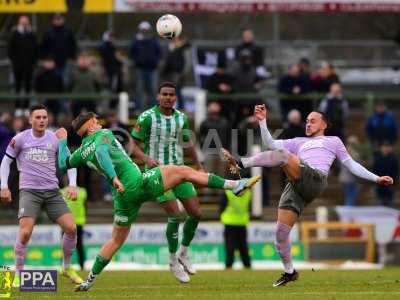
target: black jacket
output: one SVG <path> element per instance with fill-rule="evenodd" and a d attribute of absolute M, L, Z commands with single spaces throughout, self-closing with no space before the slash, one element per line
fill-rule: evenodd
<path fill-rule="evenodd" d="M 14 68 L 23 67 L 21 66 L 33 68 L 37 62 L 38 56 L 38 45 L 37 38 L 35 33 L 31 31 L 27 31 L 24 33 L 22 33 L 17 30 L 15 30 L 12 34 L 8 42 L 7 52 L 8 56 L 12 62 Z"/>
<path fill-rule="evenodd" d="M 44 57 L 51 55 L 54 59 L 58 67 L 64 67 L 68 59 L 75 59 L 77 51 L 77 44 L 73 32 L 69 29 L 64 26 L 61 27 L 51 27 L 45 34 L 42 41 L 41 48 L 41 56 Z"/>
<path fill-rule="evenodd" d="M 108 41 L 103 41 L 100 46 L 99 48 L 103 66 L 106 72 L 109 76 L 118 72 L 119 72 L 122 66 L 122 62 L 117 58 L 116 53 L 116 48 L 112 42 Z"/>

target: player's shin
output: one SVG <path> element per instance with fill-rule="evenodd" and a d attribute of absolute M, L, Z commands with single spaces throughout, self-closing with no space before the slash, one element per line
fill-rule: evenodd
<path fill-rule="evenodd" d="M 178 248 L 178 239 L 179 221 L 178 217 L 169 217 L 166 232 L 166 236 L 167 238 L 170 257 L 171 262 L 176 263 L 177 259 L 176 257 L 176 253 Z"/>
<path fill-rule="evenodd" d="M 276 245 L 277 251 L 281 259 L 284 266 L 285 272 L 285 273 L 292 274 L 294 271 L 291 254 L 291 248 L 290 235 L 291 227 L 285 224 L 278 221 L 277 225 L 276 234 Z"/>
<path fill-rule="evenodd" d="M 289 156 L 289 154 L 287 150 L 283 149 L 278 149 L 280 150 L 275 150 L 262 152 L 258 153 L 253 156 L 245 158 L 241 158 L 240 162 L 241 162 L 242 166 L 239 167 L 242 167 L 246 168 L 253 167 L 273 167 L 280 166 L 287 163 Z"/>

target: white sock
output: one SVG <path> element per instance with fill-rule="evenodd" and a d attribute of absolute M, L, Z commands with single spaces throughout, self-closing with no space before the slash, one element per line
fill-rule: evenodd
<path fill-rule="evenodd" d="M 180 252 L 181 255 L 183 256 L 187 256 L 188 248 L 188 247 L 181 245 Z"/>
<path fill-rule="evenodd" d="M 238 180 L 225 180 L 224 187 L 224 189 L 233 189 L 237 187 L 239 182 Z"/>
<path fill-rule="evenodd" d="M 174 264 L 178 263 L 178 259 L 177 258 L 176 253 L 170 253 L 170 263 Z"/>
<path fill-rule="evenodd" d="M 293 263 L 288 263 L 290 264 L 284 264 L 284 269 L 286 273 L 291 274 L 294 272 L 294 268 L 292 264 Z"/>

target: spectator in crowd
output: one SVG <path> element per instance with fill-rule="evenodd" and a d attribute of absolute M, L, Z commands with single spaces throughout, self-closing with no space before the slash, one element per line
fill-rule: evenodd
<path fill-rule="evenodd" d="M 265 78 L 261 77 L 257 74 L 256 67 L 254 66 L 252 53 L 248 50 L 244 49 L 240 52 L 239 61 L 239 66 L 233 70 L 233 76 L 234 80 L 233 84 L 235 92 L 242 93 L 255 93 L 261 89 L 262 83 Z M 231 108 L 231 110 L 236 112 L 236 119 L 233 124 L 236 124 L 241 121 L 244 117 L 248 116 L 253 111 L 253 107 L 260 102 L 260 99 L 255 99 L 240 99 L 235 102 L 231 102 L 231 107 L 234 103 L 237 108 Z"/>
<path fill-rule="evenodd" d="M 115 39 L 113 31 L 105 31 L 102 37 L 102 42 L 99 48 L 100 53 L 103 67 L 105 71 L 107 77 L 107 81 L 108 88 L 111 92 L 116 93 L 120 93 L 123 89 L 123 63 L 118 56 L 116 50 Z"/>
<path fill-rule="evenodd" d="M 366 132 L 370 141 L 374 146 L 378 146 L 384 142 L 388 142 L 394 144 L 397 139 L 397 132 L 398 130 L 395 117 L 388 111 L 385 103 L 381 101 L 376 103 L 374 109 L 374 113 L 368 118 L 366 128 Z"/>
<path fill-rule="evenodd" d="M 33 31 L 31 26 L 29 17 L 25 15 L 21 15 L 19 18 L 17 27 L 12 33 L 7 46 L 8 57 L 10 58 L 11 62 L 14 79 L 14 87 L 17 94 L 24 91 L 27 95 L 31 92 L 31 88 L 33 76 L 33 72 L 38 58 L 38 44 L 36 35 Z M 30 105 L 28 100 L 16 101 L 16 109 L 25 109 Z"/>
<path fill-rule="evenodd" d="M 347 167 L 341 167 L 339 175 L 339 182 L 341 183 L 345 198 L 345 206 L 352 206 L 356 205 L 356 201 L 359 193 L 359 186 L 357 177 L 350 172 Z M 359 161 L 361 157 L 358 148 L 360 144 L 357 136 L 351 135 L 346 140 L 346 146 L 349 154 L 354 160 Z"/>
<path fill-rule="evenodd" d="M 264 65 L 264 57 L 263 48 L 257 45 L 255 42 L 254 34 L 252 30 L 248 29 L 243 31 L 242 36 L 242 41 L 235 50 L 235 55 L 238 59 L 240 64 L 240 59 L 243 50 L 245 53 L 250 52 L 252 58 L 252 63 L 256 70 L 258 76 L 263 78 L 267 77 L 267 72 Z"/>
<path fill-rule="evenodd" d="M 347 100 L 343 97 L 341 85 L 338 83 L 334 83 L 330 86 L 330 90 L 326 97 L 320 102 L 319 110 L 325 113 L 330 121 L 330 126 L 326 131 L 326 135 L 337 136 L 343 141 L 345 136 L 345 122 L 349 113 L 349 108 Z"/>
<path fill-rule="evenodd" d="M 398 179 L 399 173 L 399 161 L 393 151 L 393 145 L 387 142 L 386 142 L 381 145 L 379 150 L 374 157 L 374 161 L 373 172 L 379 176 L 386 174 L 392 177 L 396 184 Z M 389 186 L 376 186 L 376 193 L 377 199 L 380 205 L 387 206 L 393 206 L 395 197 L 395 185 Z"/>
<path fill-rule="evenodd" d="M 71 91 L 76 94 L 83 93 L 88 93 L 94 94 L 100 90 L 100 86 L 95 74 L 91 70 L 91 59 L 87 53 L 81 53 L 77 59 L 77 63 L 73 70 L 71 78 Z M 93 101 L 93 99 L 81 99 L 78 101 L 72 101 L 72 112 L 73 116 L 77 116 L 82 110 L 89 111 L 96 111 L 96 101 Z"/>
<path fill-rule="evenodd" d="M 156 97 L 155 93 L 156 85 L 156 72 L 161 56 L 161 48 L 159 42 L 152 34 L 152 28 L 149 22 L 144 21 L 139 24 L 137 33 L 131 45 L 130 52 L 130 57 L 133 61 L 135 65 L 136 73 L 135 107 L 136 110 L 146 109 L 156 104 Z M 147 96 L 145 100 L 145 92 Z"/>
<path fill-rule="evenodd" d="M 249 253 L 249 248 L 247 238 L 247 226 L 250 220 L 250 212 L 249 214 L 252 192 L 249 190 L 241 196 L 236 196 L 230 191 L 225 192 L 221 200 L 221 214 L 220 218 L 225 227 L 224 231 L 225 249 L 225 263 L 226 269 L 231 269 L 234 262 L 235 250 L 239 250 L 240 255 L 244 268 L 251 268 L 251 261 Z"/>
<path fill-rule="evenodd" d="M 43 38 L 41 45 L 41 57 L 46 57 L 51 56 L 54 58 L 56 66 L 56 70 L 63 80 L 65 86 L 69 86 L 69 75 L 68 64 L 70 60 L 74 60 L 76 58 L 77 50 L 77 45 L 76 40 L 74 34 L 70 29 L 66 27 L 65 23 L 66 23 L 65 17 L 61 14 L 58 13 L 53 15 L 52 21 L 52 25 L 50 29 L 46 32 Z"/>
<path fill-rule="evenodd" d="M 309 58 L 303 57 L 299 60 L 298 65 L 298 66 L 300 70 L 300 75 L 306 77 L 311 83 L 311 66 Z"/>
<path fill-rule="evenodd" d="M 174 82 L 177 86 L 177 93 L 178 99 L 177 103 L 179 108 L 184 108 L 184 102 L 182 96 L 180 92 L 181 87 L 185 84 L 185 74 L 187 74 L 189 70 L 191 60 L 190 45 L 188 41 L 181 35 L 171 40 L 168 46 L 168 50 L 163 69 L 161 74 L 164 81 Z"/>
<path fill-rule="evenodd" d="M 300 111 L 296 109 L 290 110 L 287 116 L 287 120 L 284 124 L 284 130 L 280 136 L 279 138 L 282 139 L 289 139 L 299 137 L 304 137 L 305 135 L 305 130 L 304 125 L 302 121 L 302 117 Z"/>
<path fill-rule="evenodd" d="M 340 83 L 340 80 L 336 70 L 334 66 L 330 63 L 326 62 L 322 62 L 320 69 L 317 72 L 312 78 L 313 86 L 313 88 L 316 92 L 327 93 L 330 91 L 330 88 L 333 83 Z"/>
<path fill-rule="evenodd" d="M 42 68 L 35 77 L 34 84 L 35 91 L 38 93 L 64 93 L 64 87 L 63 80 L 60 74 L 56 70 L 56 65 L 53 57 L 49 56 L 43 59 L 42 64 Z M 52 112 L 56 117 L 61 110 L 63 105 L 62 101 L 57 99 L 45 99 L 45 104 L 50 112 Z"/>
<path fill-rule="evenodd" d="M 283 75 L 280 79 L 278 85 L 278 92 L 284 95 L 280 100 L 281 116 L 283 121 L 285 120 L 289 111 L 293 109 L 297 109 L 301 112 L 303 119 L 313 110 L 312 102 L 302 96 L 312 91 L 312 84 L 310 80 L 305 76 L 301 74 L 299 64 L 294 64 L 290 66 L 287 74 Z M 288 98 L 285 97 L 287 94 Z"/>
<path fill-rule="evenodd" d="M 221 105 L 217 102 L 213 102 L 208 103 L 207 112 L 208 110 L 207 118 L 201 123 L 199 132 L 200 140 L 202 147 L 202 152 L 204 155 L 204 168 L 209 172 L 214 172 L 221 175 L 226 173 L 224 164 L 222 162 L 219 155 L 220 147 L 230 149 L 230 125 L 225 117 L 221 115 Z"/>
<path fill-rule="evenodd" d="M 0 120 L 0 162 L 5 154 L 5 152 L 7 147 L 13 136 L 11 129 L 12 117 L 10 113 L 5 112 L 1 115 Z"/>

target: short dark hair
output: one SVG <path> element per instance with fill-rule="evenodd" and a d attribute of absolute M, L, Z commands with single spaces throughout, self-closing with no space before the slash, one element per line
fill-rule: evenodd
<path fill-rule="evenodd" d="M 326 113 L 325 113 L 321 111 L 315 111 L 321 115 L 322 119 L 327 125 L 327 129 L 331 127 L 331 125 L 332 125 L 330 120 Z"/>
<path fill-rule="evenodd" d="M 72 122 L 72 127 L 75 132 L 79 132 L 78 131 L 83 125 L 85 123 L 89 120 L 93 118 L 97 118 L 97 115 L 93 112 L 81 112 Z"/>
<path fill-rule="evenodd" d="M 31 114 L 36 110 L 45 110 L 47 113 L 48 109 L 45 105 L 41 104 L 37 104 L 32 106 L 29 108 L 30 115 Z"/>
<path fill-rule="evenodd" d="M 164 82 L 160 84 L 158 89 L 158 93 L 160 93 L 162 88 L 166 87 L 170 88 L 174 88 L 176 92 L 177 88 L 176 85 L 172 82 Z"/>

